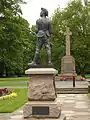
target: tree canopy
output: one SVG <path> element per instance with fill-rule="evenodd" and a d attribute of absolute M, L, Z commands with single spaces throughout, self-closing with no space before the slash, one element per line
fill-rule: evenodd
<path fill-rule="evenodd" d="M 84 74 L 85 72 L 89 72 L 90 68 L 90 53 L 89 55 L 90 49 L 90 17 L 90 4 L 88 3 L 87 5 L 83 6 L 82 2 L 77 0 L 73 0 L 73 1 L 69 3 L 67 7 L 63 9 L 57 8 L 52 18 L 53 30 L 53 38 L 54 46 L 55 46 L 53 50 L 53 61 L 55 61 L 55 65 L 59 70 L 60 68 L 60 66 L 58 67 L 58 63 L 59 65 L 60 63 L 61 58 L 65 55 L 65 38 L 64 33 L 66 29 L 66 27 L 69 27 L 72 32 L 71 41 L 71 55 L 75 57 L 76 61 L 76 67 L 77 73 Z"/>
<path fill-rule="evenodd" d="M 28 44 L 31 43 L 31 40 L 33 37 L 33 35 L 31 39 L 31 35 L 29 32 L 29 23 L 25 19 L 20 16 L 22 13 L 19 3 L 25 3 L 21 0 L 1 0 L 0 3 L 0 35 L 0 75 L 2 76 L 4 74 L 8 76 L 9 75 L 15 74 L 19 74 L 24 72 L 24 67 L 25 69 L 27 67 L 26 62 L 30 59 L 28 55 L 28 59 L 25 59 L 25 57 L 27 58 L 25 54 L 30 53 L 33 46 L 34 45 Z M 25 66 L 26 64 L 26 67 Z"/>
<path fill-rule="evenodd" d="M 20 3 L 24 4 L 24 0 L 0 0 L 0 76 L 7 75 L 5 76 L 18 75 L 23 74 L 25 70 L 28 66 L 27 63 L 30 62 L 33 58 L 35 50 L 36 36 L 29 32 L 30 29 L 28 21 L 21 17 L 22 11 L 20 5 Z M 64 32 L 66 31 L 66 27 L 69 27 L 71 32 L 72 32 L 71 41 L 71 55 L 75 57 L 76 63 L 76 69 L 78 74 L 82 74 L 87 73 L 90 71 L 90 40 L 90 5 L 88 2 L 83 7 L 81 0 L 74 0 L 70 2 L 69 3 L 67 7 L 63 9 L 57 8 L 54 13 L 52 17 L 52 20 L 53 34 L 51 38 L 51 41 L 53 45 L 52 48 L 52 61 L 54 65 L 54 67 L 60 71 L 61 58 L 65 55 L 65 39 Z M 46 58 L 46 54 L 43 48 L 41 51 L 41 61 L 45 63 Z M 35 28 L 35 25 L 34 24 L 31 28 L 34 32 Z"/>

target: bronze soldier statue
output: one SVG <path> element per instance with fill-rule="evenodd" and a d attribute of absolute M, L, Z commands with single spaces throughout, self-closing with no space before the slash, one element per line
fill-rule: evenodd
<path fill-rule="evenodd" d="M 49 19 L 48 17 L 47 19 L 48 13 L 47 9 L 43 8 L 41 8 L 40 17 L 36 22 L 36 34 L 37 36 L 36 49 L 33 61 L 30 63 L 28 64 L 31 65 L 37 65 L 37 63 L 40 53 L 40 51 L 43 45 L 44 45 L 47 53 L 48 59 L 48 65 L 52 65 L 51 58 L 51 48 L 49 39 L 52 33 L 51 23 Z"/>

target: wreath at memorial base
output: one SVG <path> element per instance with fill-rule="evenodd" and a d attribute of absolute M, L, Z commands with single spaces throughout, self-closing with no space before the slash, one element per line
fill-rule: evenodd
<path fill-rule="evenodd" d="M 13 92 L 13 91 L 6 88 L 2 89 L 0 89 L 0 100 L 4 100 L 13 98 L 17 97 L 17 93 Z"/>

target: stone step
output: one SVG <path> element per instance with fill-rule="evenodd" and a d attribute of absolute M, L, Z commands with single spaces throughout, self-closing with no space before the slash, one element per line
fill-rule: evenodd
<path fill-rule="evenodd" d="M 60 118 L 24 118 L 23 115 L 19 115 L 18 117 L 18 115 L 14 116 L 10 119 L 6 119 L 9 120 L 66 120 L 66 116 L 62 113 L 61 114 L 59 117 Z M 2 120 L 4 120 L 3 118 Z"/>
<path fill-rule="evenodd" d="M 87 94 L 88 92 L 88 88 L 56 88 L 56 93 L 59 94 Z"/>

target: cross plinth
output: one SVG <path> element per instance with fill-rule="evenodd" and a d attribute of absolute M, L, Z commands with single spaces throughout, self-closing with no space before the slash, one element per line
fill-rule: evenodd
<path fill-rule="evenodd" d="M 67 26 L 66 31 L 64 34 L 66 37 L 66 55 L 70 55 L 70 35 L 72 35 L 72 33 L 69 29 L 69 26 L 68 28 Z"/>

